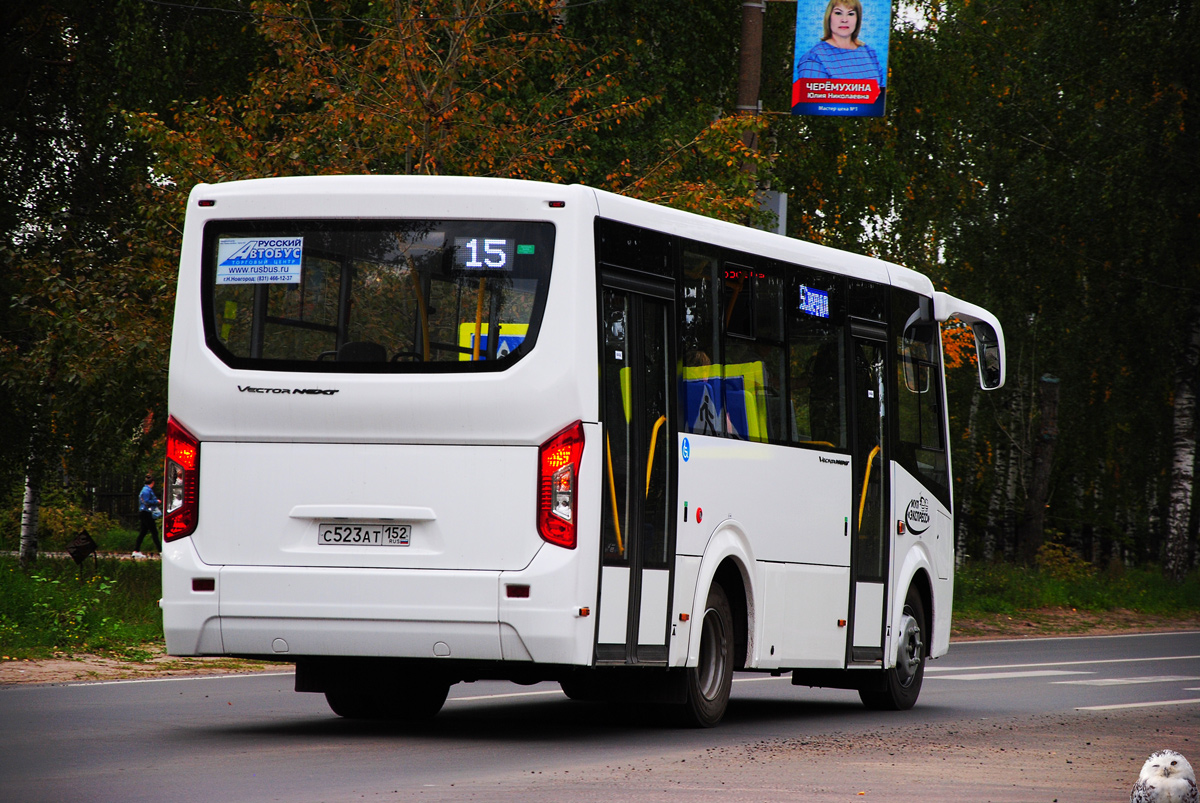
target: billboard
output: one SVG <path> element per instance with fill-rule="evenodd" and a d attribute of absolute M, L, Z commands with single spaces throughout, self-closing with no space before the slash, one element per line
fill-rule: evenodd
<path fill-rule="evenodd" d="M 886 85 L 891 12 L 891 0 L 798 0 L 792 99 L 792 114 L 819 116 L 883 116 L 886 102 Z"/>

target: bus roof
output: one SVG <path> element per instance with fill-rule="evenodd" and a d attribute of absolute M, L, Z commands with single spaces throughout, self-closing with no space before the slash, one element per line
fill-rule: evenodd
<path fill-rule="evenodd" d="M 288 200 L 286 206 L 301 207 L 304 196 L 319 196 L 327 209 L 330 196 L 346 202 L 353 198 L 362 202 L 342 206 L 336 217 L 388 217 L 390 203 L 397 195 L 434 197 L 465 193 L 478 200 L 516 198 L 532 201 L 559 201 L 588 204 L 601 217 L 668 232 L 689 238 L 771 258 L 874 282 L 887 283 L 931 297 L 935 289 L 925 274 L 879 259 L 784 236 L 624 196 L 584 185 L 564 185 L 514 179 L 448 176 L 353 175 L 349 176 L 304 176 L 251 179 L 215 184 L 198 184 L 192 190 L 189 208 L 200 198 L 212 201 L 272 197 Z M 221 217 L 219 205 L 211 216 Z M 511 216 L 514 210 L 506 207 L 505 214 Z"/>

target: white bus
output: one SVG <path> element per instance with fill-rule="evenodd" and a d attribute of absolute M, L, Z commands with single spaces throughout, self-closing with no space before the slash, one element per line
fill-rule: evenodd
<path fill-rule="evenodd" d="M 279 178 L 196 186 L 188 201 L 171 352 L 162 607 L 169 654 L 240 656 L 296 663 L 296 690 L 323 693 L 338 716 L 400 719 L 433 716 L 456 681 L 558 681 L 570 698 L 658 701 L 696 726 L 715 726 L 727 707 L 733 670 L 791 673 L 794 684 L 856 689 L 869 707 L 903 709 L 915 704 L 927 660 L 948 649 L 953 578 L 952 493 L 939 322 L 956 315 L 973 326 L 984 388 L 1004 384 L 1003 332 L 993 314 L 935 290 L 925 276 L 891 264 L 618 196 L 590 188 L 496 179 L 379 176 Z"/>

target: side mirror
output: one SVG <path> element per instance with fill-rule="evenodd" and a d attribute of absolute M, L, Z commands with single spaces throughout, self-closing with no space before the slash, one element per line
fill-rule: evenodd
<path fill-rule="evenodd" d="M 979 368 L 981 389 L 990 390 L 999 388 L 1003 383 L 1002 356 L 1000 343 L 995 329 L 988 323 L 981 321 L 977 321 L 972 324 L 976 346 L 977 358 Z"/>
<path fill-rule="evenodd" d="M 985 309 L 942 292 L 934 292 L 934 318 L 941 323 L 954 316 L 971 324 L 976 346 L 980 386 L 983 390 L 993 390 L 1003 387 L 1006 378 L 1005 351 L 1003 331 L 998 319 Z"/>

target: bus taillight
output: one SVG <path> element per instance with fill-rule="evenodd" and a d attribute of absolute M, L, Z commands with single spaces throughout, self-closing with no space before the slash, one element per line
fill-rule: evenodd
<path fill-rule="evenodd" d="M 574 549 L 577 543 L 576 510 L 576 492 L 578 472 L 584 444 L 584 433 L 582 422 L 577 421 L 551 438 L 539 448 L 539 470 L 538 529 L 542 538 L 551 543 L 570 549 Z"/>
<path fill-rule="evenodd" d="M 198 483 L 200 442 L 173 417 L 169 417 L 167 425 L 167 446 L 165 472 L 163 541 L 170 541 L 190 535 L 196 528 L 198 521 Z"/>

